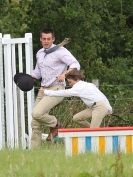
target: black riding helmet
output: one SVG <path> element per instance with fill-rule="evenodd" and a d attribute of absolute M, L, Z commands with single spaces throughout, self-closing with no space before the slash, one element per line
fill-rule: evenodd
<path fill-rule="evenodd" d="M 33 89 L 34 83 L 34 79 L 31 75 L 23 73 L 16 73 L 14 76 L 14 81 L 16 84 L 20 89 L 20 90 L 25 91 L 29 91 Z"/>

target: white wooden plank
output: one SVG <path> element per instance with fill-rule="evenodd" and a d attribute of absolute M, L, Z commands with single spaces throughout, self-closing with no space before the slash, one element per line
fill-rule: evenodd
<path fill-rule="evenodd" d="M 14 138 L 15 148 L 18 148 L 19 144 L 18 133 L 18 118 L 17 103 L 17 94 L 16 85 L 13 81 L 13 106 L 14 120 L 14 136 L 15 136 Z M 16 59 L 15 48 L 15 44 L 13 44 L 11 45 L 12 55 L 12 68 L 13 78 L 14 80 L 14 76 L 16 73 Z"/>
<path fill-rule="evenodd" d="M 120 152 L 126 153 L 126 136 L 119 136 L 119 144 Z"/>
<path fill-rule="evenodd" d="M 11 58 L 11 45 L 9 44 L 5 45 L 4 46 L 4 62 L 5 78 L 5 89 L 6 105 L 6 124 L 7 140 L 7 147 L 10 148 L 14 148 L 14 133 L 13 116 L 13 103 L 12 86 L 12 70 L 11 65 L 12 67 Z M 8 35 L 4 35 L 4 38 L 10 39 L 10 35 L 6 34 Z"/>
<path fill-rule="evenodd" d="M 5 128 L 4 117 L 4 96 L 3 92 L 4 94 L 3 83 L 3 58 L 2 43 L 2 35 L 0 32 L 0 131 L 1 129 L 0 134 L 0 149 L 2 149 L 5 145 L 5 131 L 4 126 Z"/>
<path fill-rule="evenodd" d="M 97 153 L 98 153 L 99 149 L 99 137 L 92 137 L 92 147 L 91 151 Z"/>
<path fill-rule="evenodd" d="M 113 147 L 112 140 L 112 136 L 109 136 L 105 137 L 105 144 L 106 148 L 105 149 L 105 153 L 112 153 Z"/>
<path fill-rule="evenodd" d="M 85 153 L 85 137 L 81 137 L 79 138 L 78 139 L 78 153 L 80 154 L 81 153 Z"/>
<path fill-rule="evenodd" d="M 24 150 L 26 147 L 25 131 L 25 116 L 24 101 L 24 92 L 20 90 L 20 100 L 19 98 L 20 102 L 20 110 L 19 108 L 20 116 L 20 120 L 21 134 L 21 145 Z M 23 65 L 22 50 L 22 44 L 18 44 L 18 51 L 19 65 L 19 72 L 23 72 Z"/>
<path fill-rule="evenodd" d="M 66 156 L 72 156 L 72 139 L 68 137 L 67 137 L 64 139 L 65 143 L 65 152 Z"/>
<path fill-rule="evenodd" d="M 26 72 L 27 74 L 31 74 L 31 73 L 33 69 L 33 54 L 32 39 L 32 35 L 31 33 L 27 33 L 26 32 L 25 37 L 28 42 L 29 43 L 25 44 L 25 48 L 26 60 Z M 27 92 L 27 102 L 28 118 L 28 128 L 29 140 L 31 140 L 31 136 L 32 132 L 31 126 L 32 116 L 31 116 L 33 104 L 34 102 L 34 89 L 32 89 L 32 91 Z M 30 142 L 32 141 L 29 141 L 29 149 L 31 146 Z"/>
<path fill-rule="evenodd" d="M 28 41 L 24 38 L 15 38 L 13 39 L 9 38 L 11 39 L 7 38 L 2 38 L 2 43 L 3 45 L 12 44 L 17 44 L 28 43 Z"/>

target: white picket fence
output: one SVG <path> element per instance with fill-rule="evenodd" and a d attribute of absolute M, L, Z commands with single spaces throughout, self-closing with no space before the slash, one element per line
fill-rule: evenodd
<path fill-rule="evenodd" d="M 33 105 L 34 99 L 34 90 L 30 91 L 26 93 L 22 92 L 19 88 L 17 88 L 14 82 L 14 75 L 18 72 L 24 72 L 30 75 L 33 68 L 33 59 L 32 38 L 32 34 L 30 33 L 26 33 L 24 38 L 13 38 L 8 34 L 2 35 L 0 32 L 0 149 L 7 148 L 20 148 L 24 149 L 28 147 L 29 149 L 30 147 L 31 129 L 31 113 Z M 27 144 L 27 139 L 29 139 L 28 143 Z"/>

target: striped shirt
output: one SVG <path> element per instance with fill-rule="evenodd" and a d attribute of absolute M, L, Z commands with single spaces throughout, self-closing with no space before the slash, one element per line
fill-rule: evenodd
<path fill-rule="evenodd" d="M 44 53 L 44 48 L 41 49 L 37 52 L 36 57 L 37 60 L 35 68 L 32 73 L 32 76 L 38 79 L 42 78 L 41 85 L 42 86 L 47 87 L 57 85 L 64 85 L 64 82 L 61 82 L 57 80 L 57 77 L 63 73 L 63 72 L 67 70 L 68 66 L 70 68 L 78 68 L 76 69 L 80 70 L 80 65 L 78 61 L 76 59 L 66 48 L 62 47 L 60 47 L 60 48 L 53 52 L 46 55 L 45 51 Z M 55 46 L 53 43 L 51 47 L 53 47 Z"/>

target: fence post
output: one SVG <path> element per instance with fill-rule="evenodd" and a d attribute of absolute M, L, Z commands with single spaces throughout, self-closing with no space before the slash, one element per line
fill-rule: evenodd
<path fill-rule="evenodd" d="M 25 132 L 25 115 L 24 100 L 24 92 L 17 88 L 18 98 L 18 108 L 19 106 L 18 113 L 18 118 L 19 116 L 18 122 L 19 126 L 18 124 L 19 128 L 19 138 L 21 141 L 21 145 L 22 149 L 25 149 L 26 147 Z M 24 63 L 22 55 L 22 43 L 17 43 L 18 45 L 18 60 L 19 68 L 19 72 L 23 72 L 23 65 Z"/>
<path fill-rule="evenodd" d="M 19 143 L 18 130 L 18 114 L 17 103 L 18 97 L 16 89 L 16 85 L 14 83 L 13 85 L 13 106 L 14 120 L 14 138 L 15 136 L 14 140 L 14 144 L 15 148 L 18 148 L 19 147 Z M 15 48 L 15 44 L 12 44 L 11 47 L 12 56 L 11 54 L 12 60 L 12 75 L 13 77 L 16 72 L 16 57 Z"/>
<path fill-rule="evenodd" d="M 6 126 L 7 142 L 7 147 L 10 148 L 14 148 L 14 126 L 13 122 L 14 124 L 13 113 L 13 99 L 12 88 L 13 90 L 12 84 L 13 86 L 12 79 L 12 70 L 11 65 L 12 67 L 11 56 L 11 45 L 10 43 L 6 43 L 8 44 L 4 45 L 4 62 L 5 78 L 5 92 L 6 108 Z M 5 34 L 7 35 L 4 35 L 3 40 L 10 39 L 10 35 L 9 34 Z"/>
<path fill-rule="evenodd" d="M 4 95 L 3 80 L 3 57 L 2 42 L 2 35 L 0 32 L 0 148 L 1 150 L 4 146 L 5 148 L 5 126 L 4 111 Z"/>
<path fill-rule="evenodd" d="M 26 60 L 26 72 L 27 74 L 31 74 L 31 72 L 33 68 L 33 53 L 32 38 L 32 33 L 26 33 L 25 36 L 26 40 L 27 38 L 28 43 L 25 44 Z M 34 100 L 34 88 L 32 91 L 28 92 L 27 93 L 27 100 L 28 106 L 27 104 L 28 110 L 28 126 L 29 142 L 29 149 L 31 145 L 30 143 L 32 130 L 31 129 L 31 125 L 32 115 L 31 117 L 32 108 L 33 104 L 32 104 Z"/>
<path fill-rule="evenodd" d="M 2 98 L 2 93 L 1 89 L 3 84 L 2 85 L 2 80 L 1 80 L 0 81 L 0 130 L 2 130 L 2 109 L 1 111 L 2 101 L 3 101 Z M 1 64 L 2 58 L 2 34 L 0 33 L 0 76 L 3 71 L 3 69 L 1 68 L 2 66 L 2 62 Z M 2 131 L 0 131 L 0 149 L 2 149 L 3 140 Z M 1 77 L 0 78 L 1 79 Z"/>

